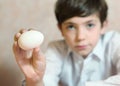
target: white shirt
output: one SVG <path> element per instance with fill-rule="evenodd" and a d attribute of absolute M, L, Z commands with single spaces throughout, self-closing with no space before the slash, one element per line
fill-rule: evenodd
<path fill-rule="evenodd" d="M 120 34 L 116 32 L 107 32 L 106 34 L 102 36 L 96 46 L 90 54 L 86 59 L 83 59 L 83 57 L 78 55 L 69 48 L 64 40 L 62 40 L 50 43 L 47 50 L 45 54 L 46 56 L 46 60 L 47 64 L 45 73 L 44 78 L 44 85 L 47 86 L 59 86 L 59 82 L 61 85 L 62 86 L 85 86 L 85 83 L 88 82 L 94 82 L 108 79 L 111 76 L 118 74 L 120 71 Z M 109 85 L 111 82 L 109 83 L 108 81 Z M 118 85 L 113 85 L 116 86 Z M 120 82 L 119 85 L 120 86 Z M 107 84 L 106 86 L 108 86 Z"/>
<path fill-rule="evenodd" d="M 119 73 L 120 71 L 120 34 L 119 34 L 116 32 L 109 32 L 102 36 L 98 43 L 89 56 L 85 59 L 82 57 L 78 55 L 74 52 L 72 52 L 65 42 L 64 40 L 53 42 L 49 45 L 47 50 L 46 55 L 47 65 L 45 74 L 44 78 L 44 82 L 45 86 L 58 86 L 59 81 L 62 85 L 63 86 L 85 86 L 85 83 L 89 81 L 93 81 L 104 80 L 111 76 Z"/>

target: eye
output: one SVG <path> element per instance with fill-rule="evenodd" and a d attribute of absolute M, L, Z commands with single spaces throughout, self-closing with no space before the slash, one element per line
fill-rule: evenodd
<path fill-rule="evenodd" d="M 69 30 L 75 30 L 75 26 L 73 25 L 68 25 L 67 28 Z"/>
<path fill-rule="evenodd" d="M 94 27 L 96 25 L 92 23 L 90 23 L 85 26 L 89 29 L 90 29 Z"/>

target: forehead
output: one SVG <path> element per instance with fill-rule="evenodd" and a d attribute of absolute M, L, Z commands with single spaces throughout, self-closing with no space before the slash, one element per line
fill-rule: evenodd
<path fill-rule="evenodd" d="M 77 16 L 70 18 L 63 22 L 63 24 L 76 23 L 74 24 L 81 23 L 94 22 L 100 21 L 99 16 L 96 14 L 92 14 L 92 15 L 85 17 L 79 17 Z"/>

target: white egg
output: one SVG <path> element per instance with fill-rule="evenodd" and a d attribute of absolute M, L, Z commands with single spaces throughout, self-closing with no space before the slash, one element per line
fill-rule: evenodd
<path fill-rule="evenodd" d="M 39 46 L 41 45 L 44 39 L 44 37 L 42 33 L 38 31 L 32 30 L 25 32 L 19 37 L 18 42 L 19 47 L 25 50 L 29 50 Z"/>

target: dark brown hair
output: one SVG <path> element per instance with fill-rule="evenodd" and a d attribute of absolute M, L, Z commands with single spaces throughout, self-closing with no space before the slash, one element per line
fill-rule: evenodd
<path fill-rule="evenodd" d="M 81 17 L 85 17 L 91 15 L 95 13 L 98 13 L 98 15 L 102 24 L 103 24 L 103 23 L 106 19 L 107 15 L 108 7 L 105 0 L 57 0 L 56 4 L 55 5 L 55 15 L 58 22 L 58 24 L 60 24 L 64 22 L 64 21 L 68 19 L 76 16 Z"/>

